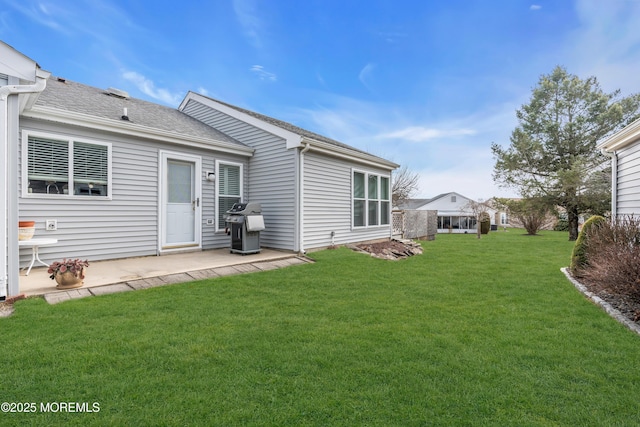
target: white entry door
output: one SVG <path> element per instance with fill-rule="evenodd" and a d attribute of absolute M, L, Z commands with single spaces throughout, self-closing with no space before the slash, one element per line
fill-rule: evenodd
<path fill-rule="evenodd" d="M 201 190 L 200 179 L 201 161 L 199 157 L 163 152 L 161 167 L 162 171 L 161 200 L 162 206 L 161 219 L 162 229 L 161 250 L 168 250 L 196 246 L 200 246 Z"/>

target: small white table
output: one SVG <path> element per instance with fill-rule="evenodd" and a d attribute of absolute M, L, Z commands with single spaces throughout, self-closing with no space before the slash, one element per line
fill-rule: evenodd
<path fill-rule="evenodd" d="M 30 272 L 36 261 L 37 261 L 43 265 L 49 267 L 49 265 L 42 261 L 39 257 L 39 247 L 41 246 L 57 244 L 59 240 L 51 238 L 34 238 L 27 240 L 19 240 L 19 247 L 32 247 L 32 259 L 30 264 L 25 275 L 29 275 Z"/>

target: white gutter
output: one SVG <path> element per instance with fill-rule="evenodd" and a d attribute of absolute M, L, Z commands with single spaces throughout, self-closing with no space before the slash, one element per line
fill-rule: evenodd
<path fill-rule="evenodd" d="M 298 224 L 299 228 L 298 232 L 299 240 L 299 253 L 305 254 L 304 243 L 304 154 L 311 149 L 310 143 L 306 143 L 305 147 L 299 152 L 299 165 L 298 172 L 299 170 L 298 185 L 299 192 L 298 199 Z"/>
<path fill-rule="evenodd" d="M 397 169 L 400 165 L 390 161 L 374 156 L 370 154 L 354 150 L 346 147 L 342 147 L 337 145 L 319 141 L 304 136 L 303 142 L 307 144 L 312 143 L 311 150 L 322 153 L 326 155 L 357 162 L 378 168 L 390 170 Z"/>
<path fill-rule="evenodd" d="M 19 271 L 13 271 L 13 262 L 7 263 L 7 258 L 16 256 L 18 249 L 16 224 L 17 226 L 17 197 L 12 196 L 16 192 L 13 184 L 17 178 L 10 175 L 9 170 L 14 171 L 12 164 L 17 162 L 17 159 L 9 159 L 9 146 L 11 142 L 9 116 L 9 96 L 14 95 L 42 92 L 45 88 L 47 79 L 50 73 L 36 68 L 36 80 L 34 84 L 28 85 L 9 85 L 0 87 L 0 215 L 0 233 L 3 241 L 0 245 L 0 300 L 6 299 L 7 295 L 15 295 L 19 293 Z M 16 109 L 16 115 L 20 114 Z M 8 202 L 10 197 L 12 203 Z"/>
<path fill-rule="evenodd" d="M 604 149 L 601 149 L 601 153 L 611 159 L 612 170 L 611 171 L 612 182 L 611 187 L 611 215 L 612 219 L 617 219 L 617 178 L 618 160 L 617 151 L 612 151 L 610 152 Z"/>

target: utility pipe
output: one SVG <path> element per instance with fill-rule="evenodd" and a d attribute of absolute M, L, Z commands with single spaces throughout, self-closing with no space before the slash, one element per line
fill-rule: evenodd
<path fill-rule="evenodd" d="M 612 179 L 611 190 L 611 213 L 612 219 L 617 219 L 617 179 L 618 159 L 616 151 L 609 152 L 604 149 L 601 149 L 601 153 L 607 157 L 611 158 L 611 164 L 612 168 L 611 175 Z"/>
<path fill-rule="evenodd" d="M 306 252 L 304 248 L 304 154 L 311 149 L 311 145 L 307 142 L 302 150 L 300 150 L 299 161 L 299 177 L 298 181 L 299 183 L 298 187 L 299 191 L 298 204 L 298 220 L 299 228 L 298 232 L 299 240 L 299 254 L 305 254 Z"/>
<path fill-rule="evenodd" d="M 17 141 L 11 141 L 11 127 L 9 121 L 9 96 L 14 95 L 42 92 L 45 88 L 47 79 L 51 74 L 37 68 L 35 83 L 30 85 L 8 85 L 0 87 L 0 222 L 0 235 L 2 242 L 0 246 L 0 300 L 5 300 L 7 296 L 19 294 L 19 272 L 17 263 L 7 262 L 8 258 L 15 258 L 18 251 L 17 232 L 12 231 L 17 224 L 17 197 L 13 197 L 17 186 L 13 184 L 17 178 L 9 175 L 9 170 L 14 171 L 14 167 L 8 167 L 17 162 L 17 159 L 9 158 L 9 153 L 13 153 L 13 150 L 9 150 L 9 145 Z M 19 113 L 16 108 L 16 124 Z"/>

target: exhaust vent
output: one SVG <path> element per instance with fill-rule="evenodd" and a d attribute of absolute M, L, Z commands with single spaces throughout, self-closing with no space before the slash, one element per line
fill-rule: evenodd
<path fill-rule="evenodd" d="M 106 90 L 107 94 L 116 97 L 124 99 L 128 99 L 129 98 L 129 94 L 125 91 L 111 87 Z"/>

